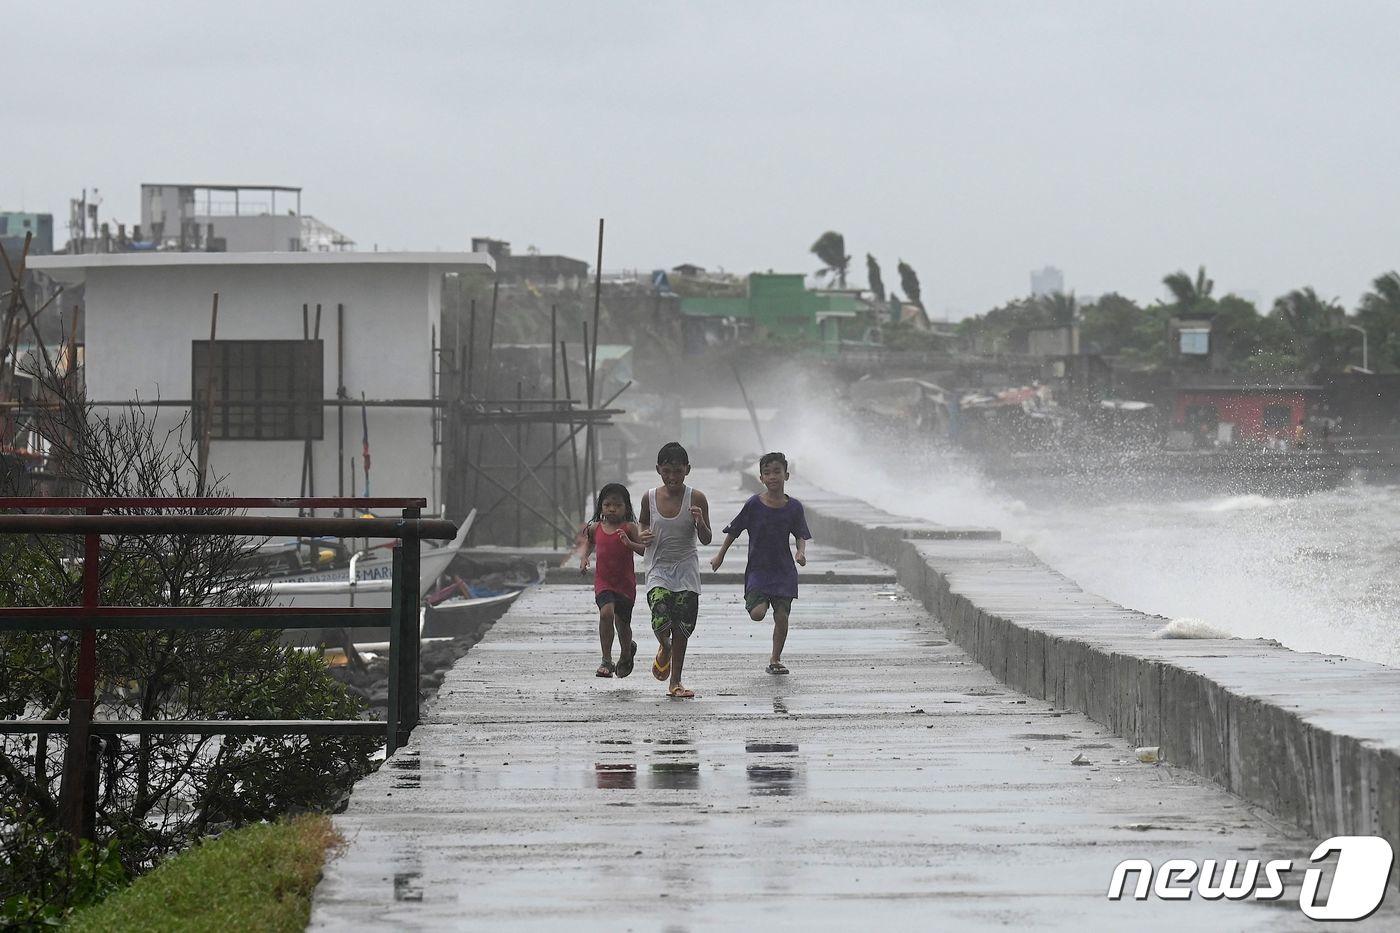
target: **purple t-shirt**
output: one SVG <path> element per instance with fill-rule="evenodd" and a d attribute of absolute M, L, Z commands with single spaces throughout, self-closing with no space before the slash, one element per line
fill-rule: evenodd
<path fill-rule="evenodd" d="M 760 495 L 752 495 L 738 514 L 723 530 L 725 534 L 737 534 L 747 530 L 749 537 L 748 556 L 745 574 L 745 592 L 757 592 L 776 597 L 797 597 L 798 575 L 790 544 L 791 535 L 806 540 L 811 538 L 805 519 L 804 509 L 798 500 L 789 496 L 786 505 L 774 509 L 762 503 Z"/>

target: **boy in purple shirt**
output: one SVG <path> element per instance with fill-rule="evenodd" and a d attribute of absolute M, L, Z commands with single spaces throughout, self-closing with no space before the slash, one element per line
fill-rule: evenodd
<path fill-rule="evenodd" d="M 742 532 L 747 531 L 749 536 L 748 558 L 745 574 L 745 604 L 752 620 L 762 621 L 771 605 L 774 622 L 772 652 L 766 671 L 771 674 L 789 674 L 780 659 L 787 635 L 792 600 L 797 597 L 798 577 L 796 565 L 806 565 L 805 548 L 810 536 L 801 502 L 784 493 L 784 486 L 789 477 L 787 461 L 782 453 L 769 452 L 759 460 L 759 473 L 766 492 L 749 498 L 733 521 L 723 529 L 727 537 L 711 562 L 712 570 L 718 571 L 729 548 Z M 789 544 L 790 536 L 797 539 L 795 560 Z"/>

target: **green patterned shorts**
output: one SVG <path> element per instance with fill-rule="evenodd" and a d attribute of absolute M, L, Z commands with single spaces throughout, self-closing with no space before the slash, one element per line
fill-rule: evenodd
<path fill-rule="evenodd" d="M 662 587 L 653 587 L 647 591 L 647 601 L 652 613 L 651 623 L 654 633 L 663 634 L 679 629 L 686 639 L 694 633 L 698 617 L 698 593 L 691 591 L 672 591 Z"/>

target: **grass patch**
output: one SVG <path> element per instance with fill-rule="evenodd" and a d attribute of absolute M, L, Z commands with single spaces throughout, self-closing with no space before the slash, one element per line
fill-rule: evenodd
<path fill-rule="evenodd" d="M 182 852 L 101 903 L 75 914 L 69 928 L 79 931 L 168 931 L 200 929 L 303 931 L 308 923 L 312 893 L 328 856 L 343 843 L 326 815 L 308 815 L 278 822 L 254 825 L 227 833 Z"/>

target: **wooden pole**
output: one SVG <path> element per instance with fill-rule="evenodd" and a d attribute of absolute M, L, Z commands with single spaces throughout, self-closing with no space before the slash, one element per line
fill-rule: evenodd
<path fill-rule="evenodd" d="M 558 421 L 551 421 L 551 452 L 549 460 L 549 469 L 551 492 L 551 511 L 559 511 L 558 499 L 559 485 L 557 467 Z M 557 339 L 557 305 L 551 305 L 551 399 L 556 403 L 552 406 L 557 411 L 558 390 L 557 367 L 558 350 Z M 556 534 L 555 543 L 557 548 L 560 542 Z"/>
<path fill-rule="evenodd" d="M 570 432 L 569 439 L 572 453 L 574 496 L 575 494 L 574 508 L 578 509 L 581 516 L 586 507 L 583 503 L 583 493 L 577 444 L 577 429 Z M 566 396 L 572 400 L 572 395 L 567 358 L 566 344 L 561 340 L 560 345 L 561 368 L 563 374 Z M 572 541 L 568 541 L 565 546 L 572 546 Z"/>
<path fill-rule="evenodd" d="M 211 316 L 210 338 L 207 356 L 206 379 L 204 405 L 204 416 L 202 420 L 197 462 L 198 468 L 198 495 L 205 495 L 213 411 L 213 392 L 215 363 L 218 302 L 218 293 L 214 292 L 213 296 Z"/>
<path fill-rule="evenodd" d="M 344 378 L 344 336 L 345 320 L 343 303 L 337 303 L 337 399 L 347 398 Z M 337 406 L 337 445 L 338 453 L 337 468 L 338 472 L 337 497 L 344 497 L 345 468 L 344 405 Z"/>

